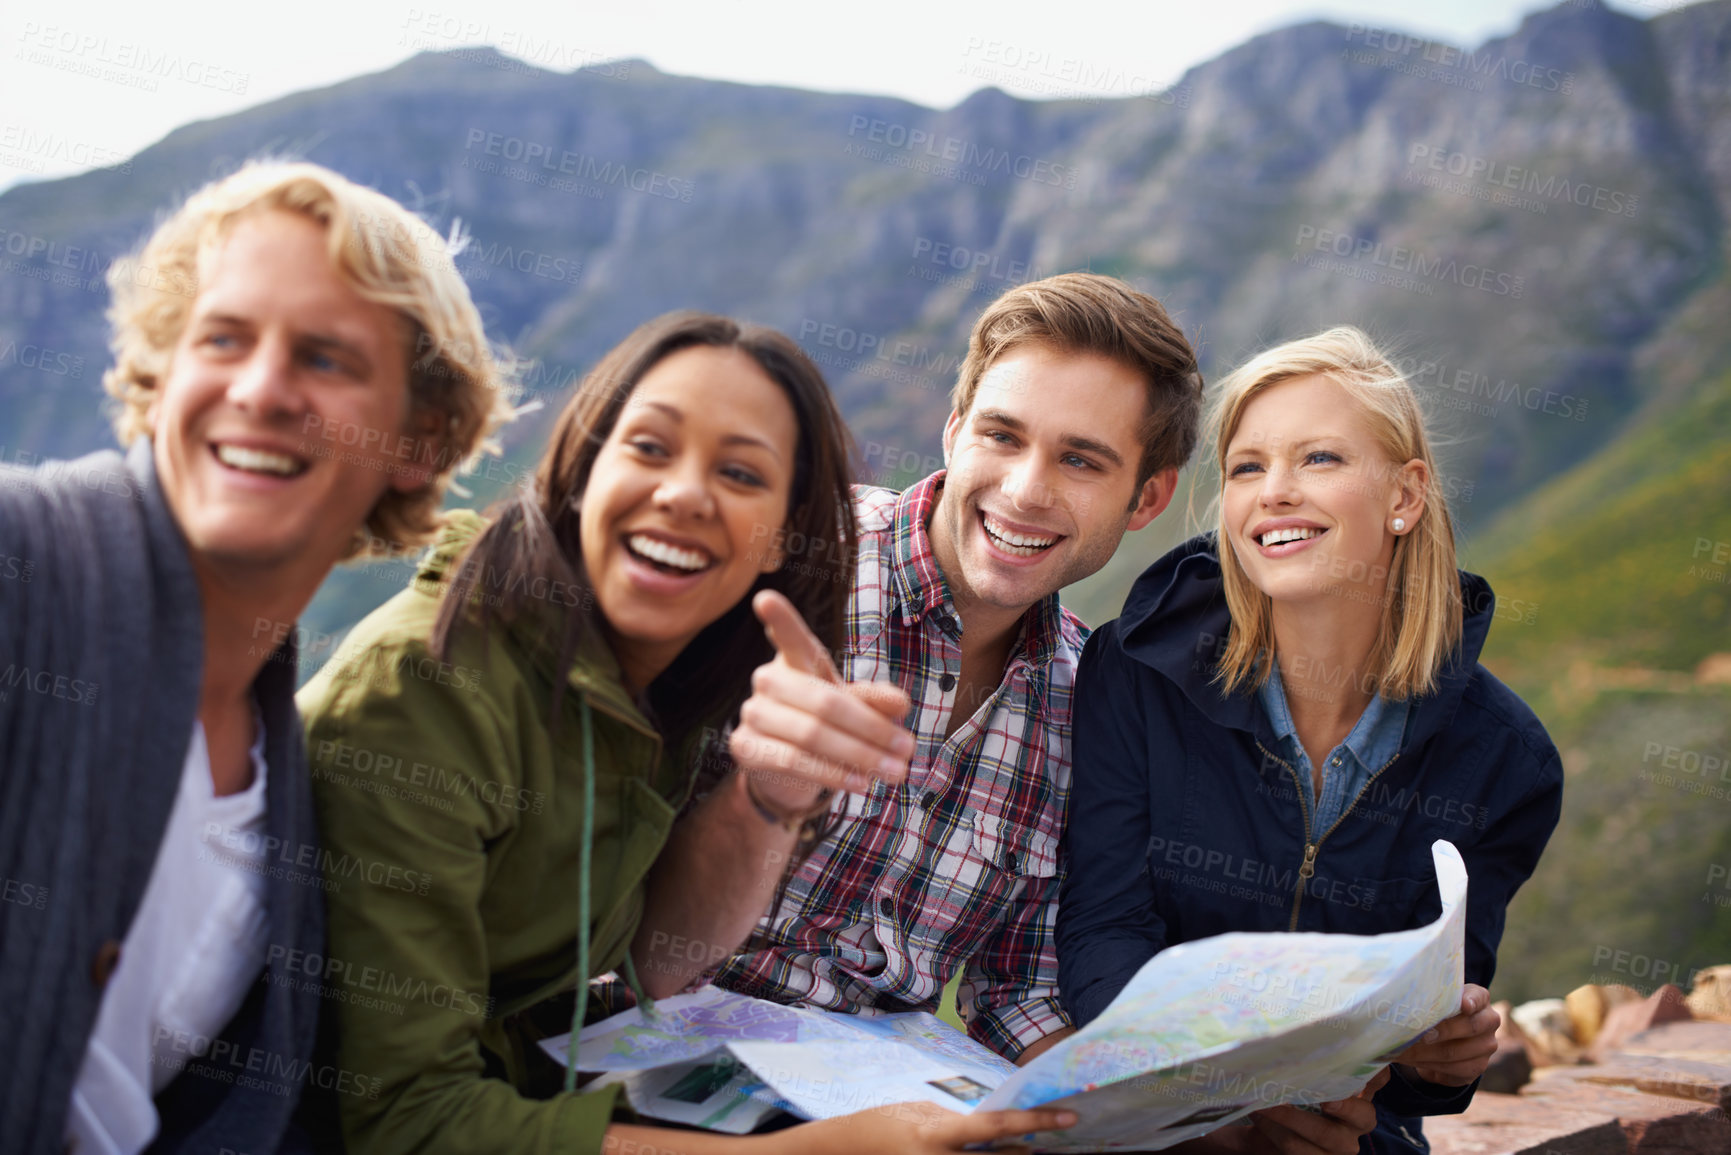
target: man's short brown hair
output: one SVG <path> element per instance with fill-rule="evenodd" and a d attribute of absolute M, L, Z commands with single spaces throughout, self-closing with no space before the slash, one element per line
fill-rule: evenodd
<path fill-rule="evenodd" d="M 1157 300 L 1116 278 L 1090 273 L 1067 273 L 1020 285 L 994 301 L 976 321 L 952 396 L 954 411 L 966 415 L 985 371 L 1011 350 L 1031 343 L 1064 352 L 1099 354 L 1140 372 L 1147 384 L 1148 412 L 1140 437 L 1144 449 L 1138 470 L 1137 488 L 1162 469 L 1183 467 L 1197 445 L 1204 383 L 1195 355 L 1185 337 Z"/>

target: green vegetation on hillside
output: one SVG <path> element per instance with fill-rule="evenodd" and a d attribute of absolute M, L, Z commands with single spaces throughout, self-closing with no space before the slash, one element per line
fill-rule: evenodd
<path fill-rule="evenodd" d="M 1711 654 L 1731 650 L 1731 438 L 1731 377 L 1731 373 L 1700 389 L 1684 403 L 1631 428 L 1601 452 L 1512 508 L 1466 549 L 1466 566 L 1484 574 L 1502 599 L 1517 600 L 1532 612 L 1501 616 L 1487 646 L 1486 661 L 1526 688 L 1548 686 L 1573 662 L 1687 672 Z"/>
<path fill-rule="evenodd" d="M 1562 995 L 1582 983 L 1622 983 L 1646 992 L 1667 981 L 1687 988 L 1695 969 L 1731 961 L 1731 900 L 1726 868 L 1731 865 L 1731 693 L 1722 687 L 1686 693 L 1654 693 L 1611 690 L 1594 696 L 1591 708 L 1560 724 L 1545 719 L 1564 756 L 1566 778 L 1562 818 L 1534 875 L 1510 906 L 1493 997 L 1515 1000 Z"/>
<path fill-rule="evenodd" d="M 1467 559 L 1520 614 L 1498 612 L 1484 660 L 1535 708 L 1562 752 L 1567 773 L 1563 817 L 1531 882 L 1511 904 L 1496 995 L 1516 999 L 1562 994 L 1583 982 L 1622 982 L 1646 991 L 1667 980 L 1687 987 L 1694 969 L 1731 960 L 1731 684 L 1693 676 L 1702 659 L 1731 650 L 1731 394 L 1730 373 L 1634 426 L 1596 455 L 1512 508 L 1470 546 Z"/>

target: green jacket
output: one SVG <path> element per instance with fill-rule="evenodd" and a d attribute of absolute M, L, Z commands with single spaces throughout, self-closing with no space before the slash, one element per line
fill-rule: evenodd
<path fill-rule="evenodd" d="M 569 1027 L 570 993 L 584 979 L 618 968 L 642 916 L 645 879 L 689 790 L 689 778 L 620 684 L 617 664 L 603 639 L 590 630 L 569 673 L 556 733 L 548 726 L 560 637 L 578 592 L 556 584 L 511 626 L 459 630 L 447 661 L 434 659 L 427 645 L 454 558 L 485 523 L 467 512 L 457 517 L 408 588 L 362 621 L 298 698 L 306 722 L 329 908 L 329 957 L 298 968 L 322 986 L 338 1025 L 337 1067 L 353 1076 L 337 1095 L 345 1140 L 355 1152 L 599 1152 L 615 1093 L 565 1094 L 533 1040 Z M 583 772 L 581 698 L 591 706 L 595 763 L 590 976 L 576 973 Z M 481 574 L 482 592 L 511 578 Z"/>

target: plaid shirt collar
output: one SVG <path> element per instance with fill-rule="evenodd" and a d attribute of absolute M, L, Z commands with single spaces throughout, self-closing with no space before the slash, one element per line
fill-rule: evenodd
<path fill-rule="evenodd" d="M 892 534 L 893 552 L 892 588 L 900 606 L 902 624 L 910 627 L 938 611 L 937 625 L 959 639 L 963 626 L 932 548 L 928 526 L 947 472 L 941 469 L 904 491 L 897 500 Z M 1062 638 L 1062 612 L 1058 595 L 1054 591 L 1028 609 L 1011 655 L 1011 663 L 1025 661 L 1043 693 L 1048 668 L 1058 653 Z"/>

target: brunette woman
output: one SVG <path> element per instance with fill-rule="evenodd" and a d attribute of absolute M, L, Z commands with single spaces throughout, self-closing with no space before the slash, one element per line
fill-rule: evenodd
<path fill-rule="evenodd" d="M 535 1043 L 574 1026 L 587 979 L 615 970 L 664 994 L 689 978 L 637 965 L 680 894 L 718 881 L 652 870 L 692 790 L 703 741 L 730 719 L 748 691 L 750 672 L 773 655 L 751 602 L 783 598 L 821 641 L 835 646 L 853 576 L 846 432 L 817 368 L 782 334 L 703 314 L 673 314 L 644 325 L 604 358 L 560 416 L 532 487 L 487 520 L 458 514 L 409 588 L 366 619 L 300 698 L 309 729 L 330 913 L 329 963 L 320 977 L 335 1008 L 341 1130 L 354 1152 L 957 1150 L 965 1144 L 1054 1125 L 1053 1112 L 968 1118 L 909 1107 L 743 1139 L 613 1124 L 614 1092 L 581 1094 Z M 753 824 L 799 824 L 777 788 L 732 777 L 715 788 Z M 740 897 L 747 929 L 770 898 L 761 886 Z"/>

